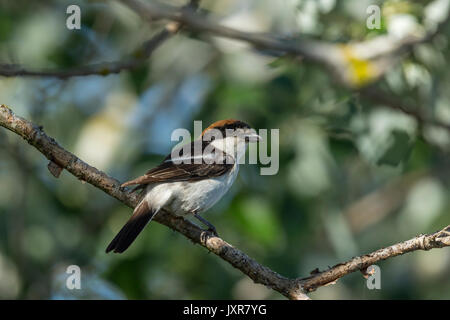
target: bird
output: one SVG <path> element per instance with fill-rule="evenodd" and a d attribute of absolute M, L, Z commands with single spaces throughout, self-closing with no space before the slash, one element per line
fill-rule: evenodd
<path fill-rule="evenodd" d="M 183 146 L 174 148 L 161 164 L 135 179 L 122 183 L 121 188 L 136 185 L 133 191 L 141 190 L 143 194 L 142 199 L 135 208 L 131 217 L 117 234 L 106 248 L 106 252 L 122 253 L 130 246 L 139 234 L 158 212 L 166 210 L 178 216 L 184 217 L 191 215 L 208 227 L 205 231 L 209 231 L 217 235 L 216 227 L 199 215 L 209 209 L 223 197 L 233 184 L 238 174 L 240 160 L 244 156 L 249 143 L 259 142 L 261 138 L 252 127 L 243 121 L 232 119 L 228 119 L 215 122 L 205 129 L 201 134 L 199 138 Z"/>

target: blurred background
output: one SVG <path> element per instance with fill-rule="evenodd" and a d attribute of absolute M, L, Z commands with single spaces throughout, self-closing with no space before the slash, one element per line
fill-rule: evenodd
<path fill-rule="evenodd" d="M 450 222 L 450 130 L 418 121 L 407 114 L 361 96 L 357 90 L 344 89 L 319 65 L 291 57 L 271 56 L 242 43 L 186 30 L 166 40 L 140 67 L 105 76 L 87 76 L 62 79 L 47 77 L 0 77 L 0 103 L 8 105 L 17 114 L 43 126 L 47 134 L 88 163 L 122 181 L 134 178 L 159 163 L 177 142 L 170 141 L 171 131 L 181 127 L 193 130 L 193 120 L 202 120 L 205 126 L 219 119 L 238 118 L 258 129 L 279 129 L 279 172 L 273 176 L 260 176 L 260 165 L 244 165 L 231 191 L 206 215 L 223 238 L 263 264 L 287 277 L 305 277 L 316 268 L 322 269 L 420 234 L 438 231 Z M 48 173 L 46 158 L 16 135 L 0 127 L 0 299 L 284 299 L 280 294 L 258 285 L 219 258 L 158 223 L 151 223 L 124 255 L 104 254 L 105 247 L 130 216 L 132 210 L 90 185 L 81 182 L 64 170 L 58 180 Z M 166 20 L 148 24 L 126 7 L 116 1 L 50 1 L 0 0 L 0 64 L 18 64 L 31 70 L 72 68 L 126 57 L 164 27 Z M 330 42 L 364 41 L 380 35 L 405 33 L 423 28 L 430 16 L 445 10 L 448 0 L 425 1 L 297 0 L 281 1 L 259 0 L 202 0 L 199 6 L 214 13 L 217 21 L 240 30 L 287 36 L 301 35 Z M 315 299 L 450 299 L 450 250 L 446 248 L 408 254 L 381 262 L 381 290 L 369 290 L 361 273 L 354 273 L 309 295 Z M 449 27 L 444 28 L 432 41 L 417 45 L 374 86 L 417 106 L 415 111 L 450 124 Z M 66 7 L 72 3 L 81 7 L 81 30 L 66 29 Z M 82 290 L 68 290 L 65 285 L 68 265 L 80 265 Z M 366 8 L 373 3 L 382 9 L 381 29 L 368 30 Z M 185 1 L 165 1 L 178 7 Z"/>

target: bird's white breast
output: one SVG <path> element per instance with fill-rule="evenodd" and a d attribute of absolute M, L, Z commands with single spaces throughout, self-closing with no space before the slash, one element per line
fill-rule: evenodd
<path fill-rule="evenodd" d="M 207 210 L 220 200 L 229 189 L 235 180 L 239 169 L 239 165 L 237 162 L 231 170 L 222 176 L 191 182 L 184 181 L 176 182 L 154 184 L 147 186 L 146 193 L 146 199 L 150 207 L 156 209 L 162 208 L 178 215 L 184 215 L 195 212 L 199 213 Z"/>

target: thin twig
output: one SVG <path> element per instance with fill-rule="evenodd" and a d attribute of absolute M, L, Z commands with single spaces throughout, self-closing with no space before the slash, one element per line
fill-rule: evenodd
<path fill-rule="evenodd" d="M 65 79 L 73 77 L 82 76 L 98 75 L 103 76 L 120 73 L 121 71 L 134 69 L 145 63 L 154 51 L 163 43 L 180 29 L 180 24 L 174 22 L 170 22 L 159 32 L 150 39 L 143 43 L 141 47 L 132 54 L 132 57 L 126 59 L 113 62 L 107 62 L 97 63 L 85 66 L 72 68 L 63 70 L 52 70 L 48 69 L 44 70 L 31 70 L 16 64 L 0 64 L 0 76 L 9 77 L 23 76 L 32 77 L 52 77 L 61 79 Z"/>
<path fill-rule="evenodd" d="M 450 246 L 450 225 L 439 231 L 426 235 L 421 235 L 413 238 L 376 251 L 372 253 L 354 258 L 346 262 L 338 264 L 326 271 L 313 274 L 312 276 L 298 280 L 303 289 L 307 292 L 313 291 L 320 287 L 334 282 L 340 278 L 348 274 L 359 270 L 364 271 L 370 266 L 380 261 L 410 252 L 418 250 L 429 250 L 435 248 L 441 248 Z"/>
<path fill-rule="evenodd" d="M 239 40 L 249 43 L 258 48 L 267 49 L 297 55 L 305 56 L 314 61 L 322 60 L 321 49 L 325 48 L 324 43 L 317 41 L 306 39 L 286 39 L 267 34 L 241 31 L 236 29 L 224 26 L 210 19 L 203 14 L 198 14 L 188 8 L 179 8 L 152 2 L 145 2 L 133 0 L 119 0 L 148 22 L 158 19 L 167 19 L 172 21 L 176 21 L 191 29 L 212 34 L 217 36 Z"/>

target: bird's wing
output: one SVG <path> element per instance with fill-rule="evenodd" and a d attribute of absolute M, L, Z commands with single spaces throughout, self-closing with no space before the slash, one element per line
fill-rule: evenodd
<path fill-rule="evenodd" d="M 208 144 L 200 140 L 189 143 L 190 145 L 178 148 L 173 153 L 166 157 L 164 161 L 158 166 L 150 170 L 145 175 L 124 183 L 123 182 L 122 187 L 139 184 L 137 188 L 141 188 L 147 184 L 161 182 L 190 181 L 196 181 L 208 178 L 220 176 L 228 172 L 234 165 L 234 159 L 229 155 L 218 149 L 214 149 L 214 152 L 203 152 Z M 198 150 L 196 150 L 196 143 L 201 143 Z M 176 154 L 176 157 L 172 157 L 172 154 Z"/>

